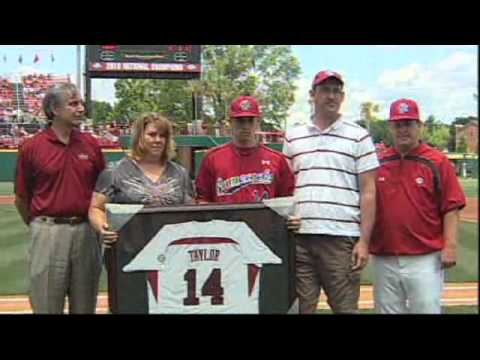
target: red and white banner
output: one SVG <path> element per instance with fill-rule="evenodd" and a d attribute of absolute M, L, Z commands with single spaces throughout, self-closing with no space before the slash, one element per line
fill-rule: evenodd
<path fill-rule="evenodd" d="M 90 63 L 89 68 L 90 71 L 110 71 L 114 72 L 125 71 L 133 72 L 131 71 L 146 72 L 174 72 L 197 73 L 201 73 L 201 65 L 197 64 L 166 64 L 144 63 L 125 63 L 115 62 L 101 63 L 95 62 L 97 63 Z"/>

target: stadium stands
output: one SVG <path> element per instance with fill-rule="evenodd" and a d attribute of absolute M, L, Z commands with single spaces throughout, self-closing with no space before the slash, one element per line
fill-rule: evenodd
<path fill-rule="evenodd" d="M 15 82 L 9 79 L 0 77 L 0 121 L 11 121 L 19 118 L 26 114 L 34 118 L 44 118 L 41 108 L 42 101 L 45 93 L 48 88 L 56 84 L 61 83 L 70 82 L 69 76 L 62 76 L 50 74 L 30 74 L 22 77 L 20 82 Z"/>
<path fill-rule="evenodd" d="M 23 96 L 26 106 L 23 110 L 37 117 L 43 117 L 41 106 L 43 98 L 47 89 L 55 84 L 64 83 L 70 83 L 70 78 L 67 76 L 58 76 L 50 74 L 31 74 L 22 77 Z"/>
<path fill-rule="evenodd" d="M 5 120 L 15 115 L 15 105 L 16 107 L 15 98 L 15 84 L 7 79 L 0 78 L 0 118 Z"/>

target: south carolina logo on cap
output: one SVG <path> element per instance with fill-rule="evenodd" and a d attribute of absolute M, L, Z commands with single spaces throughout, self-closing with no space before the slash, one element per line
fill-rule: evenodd
<path fill-rule="evenodd" d="M 408 99 L 399 99 L 391 104 L 390 111 L 390 116 L 389 121 L 401 120 L 416 120 L 421 122 L 419 109 L 418 105 L 414 100 Z"/>
<path fill-rule="evenodd" d="M 252 109 L 252 103 L 248 99 L 240 102 L 239 106 L 242 111 L 248 111 Z"/>
<path fill-rule="evenodd" d="M 406 103 L 401 103 L 399 106 L 399 112 L 402 114 L 408 113 L 410 110 L 410 106 Z"/>
<path fill-rule="evenodd" d="M 425 181 L 423 177 L 417 177 L 416 180 L 415 180 L 418 185 L 420 185 L 424 184 Z"/>
<path fill-rule="evenodd" d="M 241 96 L 232 103 L 231 108 L 231 114 L 230 114 L 233 118 L 242 117 L 259 117 L 262 115 L 259 103 L 253 96 Z"/>

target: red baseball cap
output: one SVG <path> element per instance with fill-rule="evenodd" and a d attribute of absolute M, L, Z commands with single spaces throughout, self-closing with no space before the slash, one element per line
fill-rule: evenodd
<path fill-rule="evenodd" d="M 338 80 L 343 84 L 344 82 L 342 76 L 338 73 L 333 71 L 327 70 L 323 70 L 318 73 L 315 77 L 313 81 L 312 86 L 313 88 L 317 85 L 326 80 L 330 78 L 334 78 Z"/>
<path fill-rule="evenodd" d="M 231 104 L 231 108 L 230 115 L 232 118 L 247 117 L 261 117 L 262 113 L 258 102 L 256 98 L 252 96 L 240 96 Z"/>
<path fill-rule="evenodd" d="M 390 111 L 390 116 L 389 121 L 409 120 L 416 120 L 421 122 L 418 104 L 414 100 L 408 99 L 399 99 L 391 104 Z"/>

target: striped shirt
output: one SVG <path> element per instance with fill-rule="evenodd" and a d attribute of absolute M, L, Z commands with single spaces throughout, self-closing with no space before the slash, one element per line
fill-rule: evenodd
<path fill-rule="evenodd" d="M 302 219 L 302 225 L 299 232 L 306 234 L 324 234 L 342 236 L 360 236 L 360 201 L 359 174 L 379 168 L 379 163 L 371 137 L 365 129 L 354 123 L 341 118 L 328 128 L 322 131 L 313 123 L 308 125 L 292 129 L 286 133 L 283 151 L 290 162 L 296 178 L 295 196 L 297 203 L 297 213 Z"/>

